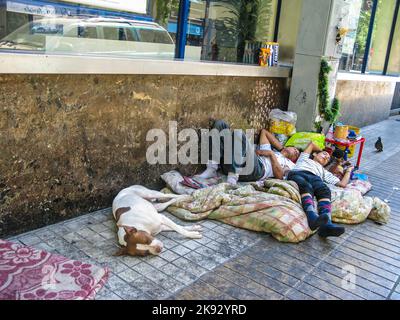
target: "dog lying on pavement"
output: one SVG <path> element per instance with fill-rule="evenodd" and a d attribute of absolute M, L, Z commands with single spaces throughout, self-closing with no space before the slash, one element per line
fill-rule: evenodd
<path fill-rule="evenodd" d="M 186 227 L 178 225 L 165 216 L 159 213 L 175 202 L 188 196 L 186 195 L 165 194 L 157 191 L 151 190 L 139 185 L 134 185 L 120 191 L 113 201 L 112 207 L 113 215 L 116 221 L 118 228 L 118 237 L 119 243 L 122 247 L 115 255 L 144 256 L 150 254 L 158 255 L 162 250 L 163 246 L 162 242 L 153 237 L 162 231 L 175 231 L 188 238 L 197 239 L 201 238 L 201 226 L 197 225 Z M 162 203 L 151 203 L 156 200 L 170 200 Z"/>

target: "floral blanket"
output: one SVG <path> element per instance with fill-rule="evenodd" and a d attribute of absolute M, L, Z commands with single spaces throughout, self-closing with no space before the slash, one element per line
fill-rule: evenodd
<path fill-rule="evenodd" d="M 86 263 L 73 260 L 20 244 L 6 241 L 0 239 L 0 300 L 74 300 L 93 299 L 98 291 L 102 288 L 107 280 L 109 272 L 107 268 L 102 268 Z"/>
<path fill-rule="evenodd" d="M 308 226 L 306 217 L 300 205 L 291 199 L 283 197 L 279 195 L 258 191 L 251 185 L 234 187 L 226 183 L 222 183 L 211 187 L 197 190 L 192 193 L 191 197 L 176 203 L 172 206 L 168 207 L 167 211 L 184 220 L 192 221 L 206 219 L 215 219 L 231 225 L 250 230 L 256 231 L 260 231 L 269 233 L 278 240 L 284 242 L 292 242 L 296 243 L 304 240 L 311 235 L 312 232 Z"/>

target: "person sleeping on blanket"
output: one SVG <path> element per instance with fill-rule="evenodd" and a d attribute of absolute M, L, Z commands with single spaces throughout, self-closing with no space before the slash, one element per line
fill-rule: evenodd
<path fill-rule="evenodd" d="M 261 131 L 258 149 L 256 152 L 254 146 L 250 143 L 244 133 L 232 132 L 232 140 L 242 146 L 241 151 L 235 150 L 233 142 L 232 147 L 232 158 L 237 159 L 235 153 L 240 153 L 239 156 L 245 157 L 250 152 L 254 153 L 250 158 L 253 162 L 253 170 L 249 173 L 243 174 L 243 167 L 232 161 L 232 163 L 224 163 L 224 152 L 228 146 L 224 145 L 224 140 L 222 137 L 218 146 L 210 137 L 210 159 L 213 159 L 211 155 L 218 155 L 218 161 L 210 160 L 207 165 L 207 169 L 201 174 L 196 176 L 207 179 L 217 176 L 217 171 L 220 164 L 222 172 L 228 176 L 227 182 L 234 185 L 239 181 L 247 182 L 264 180 L 270 178 L 283 179 L 286 174 L 294 167 L 294 163 L 297 159 L 299 155 L 299 150 L 293 147 L 285 148 L 276 138 L 273 134 L 264 129 Z M 230 130 L 229 124 L 222 120 L 218 120 L 213 123 L 213 128 L 221 132 L 226 129 Z M 273 146 L 277 151 L 272 151 Z"/>
<path fill-rule="evenodd" d="M 318 233 L 321 237 L 326 237 L 333 236 L 337 237 L 341 235 L 345 232 L 345 228 L 332 223 L 331 218 L 331 192 L 327 184 L 330 184 L 345 188 L 350 180 L 350 176 L 354 167 L 348 167 L 345 174 L 341 180 L 328 171 L 324 167 L 330 162 L 330 156 L 328 152 L 322 150 L 311 141 L 303 153 L 302 152 L 294 167 L 289 173 L 287 179 L 296 182 L 299 188 L 303 208 L 307 216 L 308 223 L 311 230 L 315 230 L 319 228 Z M 317 211 L 315 209 L 313 197 L 315 196 L 318 202 Z"/>

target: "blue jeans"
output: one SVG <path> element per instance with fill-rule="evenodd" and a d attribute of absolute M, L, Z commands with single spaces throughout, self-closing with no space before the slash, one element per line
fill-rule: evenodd
<path fill-rule="evenodd" d="M 219 162 L 221 166 L 222 172 L 226 175 L 231 172 L 235 173 L 239 173 L 239 181 L 245 182 L 256 181 L 260 180 L 264 175 L 265 170 L 260 157 L 254 154 L 250 158 L 253 163 L 253 169 L 251 173 L 246 175 L 241 175 L 240 172 L 242 168 L 247 164 L 238 164 L 235 160 L 235 151 L 238 152 L 238 150 L 235 150 L 235 144 L 241 145 L 241 149 L 240 156 L 245 158 L 249 152 L 255 152 L 254 146 L 248 140 L 245 134 L 233 131 L 232 133 L 232 138 L 231 155 L 232 163 L 224 163 L 224 152 L 226 147 L 228 147 L 224 145 L 224 140 L 221 135 L 220 141 L 219 150 L 217 145 L 214 144 L 211 137 L 209 138 L 209 142 L 210 160 L 212 154 L 219 154 L 220 156 Z M 221 120 L 216 120 L 213 125 L 213 129 L 216 129 L 220 132 L 226 129 L 230 129 L 230 127 L 225 121 Z"/>
<path fill-rule="evenodd" d="M 331 192 L 328 186 L 324 183 L 320 177 L 315 175 L 310 172 L 306 171 L 290 171 L 288 175 L 287 179 L 293 181 L 298 185 L 301 195 L 307 193 L 312 195 L 310 196 L 316 196 L 317 200 L 326 199 L 331 199 Z"/>

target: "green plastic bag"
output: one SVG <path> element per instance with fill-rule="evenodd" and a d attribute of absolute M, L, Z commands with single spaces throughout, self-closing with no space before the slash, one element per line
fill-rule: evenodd
<path fill-rule="evenodd" d="M 325 136 L 322 134 L 310 132 L 298 132 L 291 136 L 289 140 L 286 142 L 285 147 L 295 147 L 302 151 L 304 151 L 307 146 L 309 143 L 311 141 L 319 147 L 319 148 L 324 149 L 325 147 Z"/>

